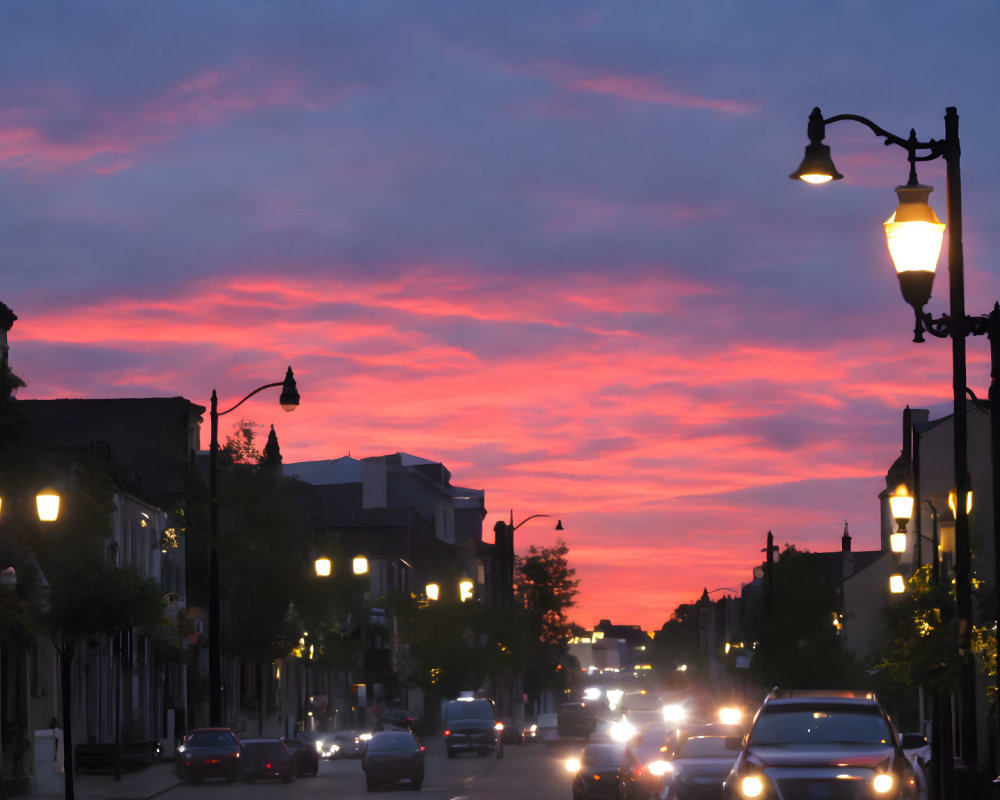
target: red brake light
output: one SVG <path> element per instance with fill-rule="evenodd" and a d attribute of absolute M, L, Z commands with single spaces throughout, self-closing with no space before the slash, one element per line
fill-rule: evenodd
<path fill-rule="evenodd" d="M 443 733 L 443 735 L 447 737 L 447 736 L 451 735 L 451 733 L 450 729 L 445 729 Z"/>

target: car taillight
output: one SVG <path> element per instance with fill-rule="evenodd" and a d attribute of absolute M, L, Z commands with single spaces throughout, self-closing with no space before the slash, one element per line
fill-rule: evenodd
<path fill-rule="evenodd" d="M 450 729 L 445 729 L 443 733 L 444 736 L 446 737 L 451 735 L 451 733 Z"/>

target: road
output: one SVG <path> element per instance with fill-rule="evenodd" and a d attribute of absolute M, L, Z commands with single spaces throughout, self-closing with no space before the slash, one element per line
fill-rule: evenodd
<path fill-rule="evenodd" d="M 505 746 L 503 759 L 464 754 L 452 759 L 446 758 L 441 737 L 426 739 L 428 753 L 422 795 L 441 800 L 465 799 L 496 800 L 510 798 L 521 800 L 548 800 L 571 797 L 570 777 L 562 765 L 569 751 L 549 748 L 539 744 Z M 373 794 L 367 792 L 360 759 L 339 759 L 321 762 L 318 777 L 302 777 L 289 784 L 274 782 L 237 783 L 209 782 L 182 785 L 160 796 L 166 800 L 306 800 L 328 800 L 332 797 L 342 800 L 358 800 L 397 795 L 414 796 L 406 782 L 381 788 Z"/>

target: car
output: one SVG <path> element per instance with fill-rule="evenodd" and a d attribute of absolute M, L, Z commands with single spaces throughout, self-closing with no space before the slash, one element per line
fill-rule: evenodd
<path fill-rule="evenodd" d="M 241 776 L 241 742 L 237 734 L 229 728 L 197 728 L 188 732 L 178 749 L 176 763 L 176 773 L 181 780 L 196 780 L 219 777 L 232 781 Z"/>
<path fill-rule="evenodd" d="M 307 743 L 315 749 L 319 758 L 324 759 L 334 759 L 339 756 L 340 746 L 335 740 L 335 734 L 332 732 L 316 731 L 307 731 L 299 734 L 295 739 Z"/>
<path fill-rule="evenodd" d="M 286 744 L 284 740 L 280 739 L 251 739 L 242 741 L 241 768 L 241 779 L 246 782 L 251 782 L 257 779 L 277 778 L 287 783 L 291 782 L 297 775 L 297 756 Z"/>
<path fill-rule="evenodd" d="M 661 778 L 665 773 L 671 749 L 671 738 L 674 731 L 673 727 L 662 722 L 655 724 L 651 724 L 635 733 L 627 743 L 628 748 L 635 758 L 633 779 L 646 797 L 655 795 L 659 788 Z"/>
<path fill-rule="evenodd" d="M 597 728 L 598 718 L 590 704 L 583 700 L 567 702 L 560 704 L 557 709 L 557 725 L 559 737 L 562 741 L 588 741 Z"/>
<path fill-rule="evenodd" d="M 523 726 L 511 720 L 502 720 L 498 723 L 501 734 L 501 738 L 504 744 L 523 744 L 526 739 L 526 732 Z"/>
<path fill-rule="evenodd" d="M 445 709 L 443 731 L 447 757 L 454 758 L 459 752 L 475 752 L 482 757 L 492 752 L 498 759 L 503 758 L 503 743 L 500 726 L 498 726 L 492 701 L 484 698 L 463 698 L 449 701 Z"/>
<path fill-rule="evenodd" d="M 572 773 L 572 800 L 601 800 L 606 797 L 612 800 L 638 800 L 642 795 L 638 793 L 634 783 L 637 763 L 634 756 L 623 743 L 603 742 L 587 744 L 577 756 L 566 760 L 566 769 Z"/>
<path fill-rule="evenodd" d="M 667 760 L 658 795 L 661 800 L 723 800 L 723 783 L 740 751 L 741 737 L 735 736 L 701 735 L 686 738 Z"/>
<path fill-rule="evenodd" d="M 410 730 L 417 721 L 417 716 L 410 711 L 405 709 L 386 709 L 379 717 L 377 723 L 379 730 Z"/>
<path fill-rule="evenodd" d="M 370 738 L 371 734 L 357 730 L 339 730 L 331 733 L 331 748 L 335 746 L 337 748 L 336 757 L 343 758 L 361 758 L 363 753 L 366 741 Z"/>
<path fill-rule="evenodd" d="M 414 733 L 408 730 L 376 731 L 369 740 L 362 757 L 362 767 L 366 775 L 366 785 L 369 792 L 375 791 L 380 785 L 394 783 L 402 780 L 409 780 L 412 790 L 420 790 L 424 779 L 425 769 L 425 747 Z"/>
<path fill-rule="evenodd" d="M 294 754 L 296 767 L 296 777 L 309 776 L 318 776 L 320 755 L 314 742 L 303 739 L 294 738 L 284 740 L 286 745 Z"/>
<path fill-rule="evenodd" d="M 888 715 L 872 692 L 848 690 L 809 691 L 776 689 L 769 694 L 758 710 L 735 761 L 725 780 L 724 795 L 728 800 L 787 800 L 800 797 L 861 798 L 868 800 L 915 800 L 918 794 L 913 767 L 901 748 L 896 730 Z"/>

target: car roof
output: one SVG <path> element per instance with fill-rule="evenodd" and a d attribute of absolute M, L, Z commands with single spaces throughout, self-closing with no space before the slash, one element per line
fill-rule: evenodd
<path fill-rule="evenodd" d="M 874 692 L 866 690 L 844 689 L 789 689 L 776 687 L 768 695 L 764 702 L 766 703 L 784 699 L 800 699 L 811 698 L 827 700 L 856 700 L 874 702 L 878 702 Z"/>

